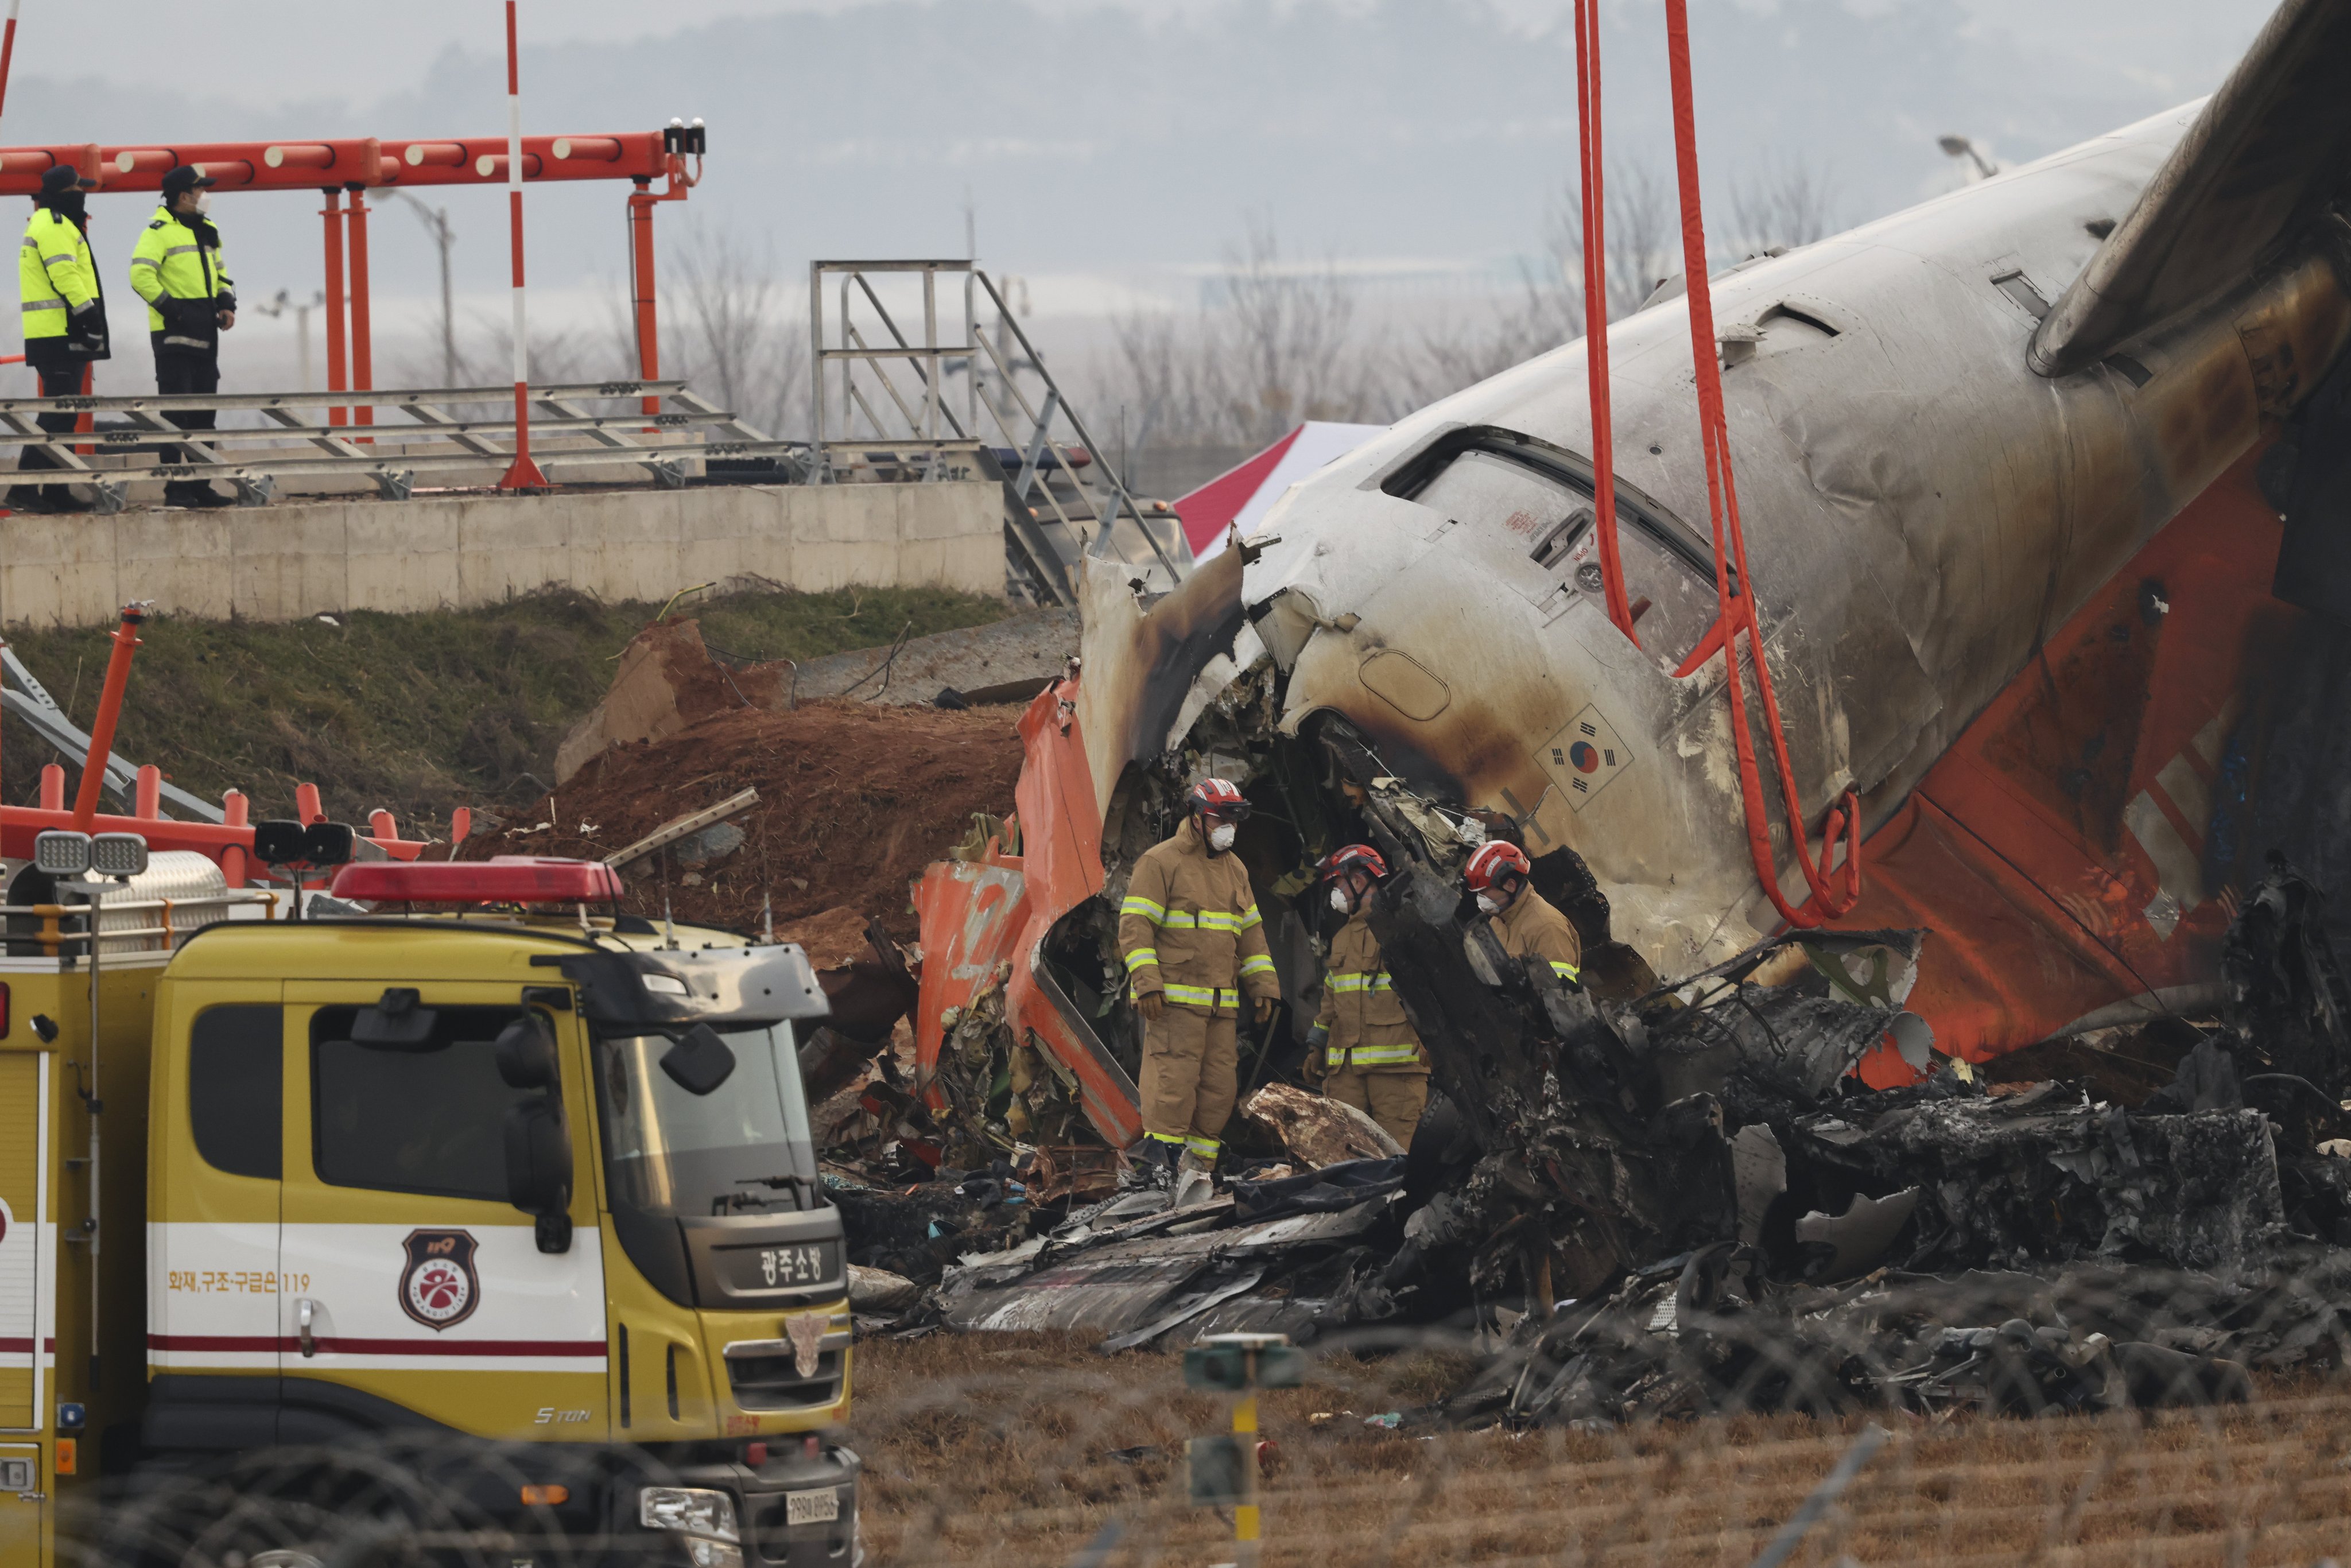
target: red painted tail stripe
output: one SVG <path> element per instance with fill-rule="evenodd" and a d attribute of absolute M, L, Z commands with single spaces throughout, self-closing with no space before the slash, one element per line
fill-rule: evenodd
<path fill-rule="evenodd" d="M 312 1343 L 319 1353 L 374 1355 L 470 1356 L 605 1357 L 608 1346 L 601 1341 L 480 1340 L 446 1341 L 418 1338 L 371 1339 L 317 1336 Z M 187 1353 L 217 1352 L 300 1352 L 301 1344 L 297 1337 L 177 1335 L 148 1335 L 149 1350 Z"/>

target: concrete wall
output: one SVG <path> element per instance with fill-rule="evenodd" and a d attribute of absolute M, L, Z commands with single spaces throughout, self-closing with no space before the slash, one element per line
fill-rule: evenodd
<path fill-rule="evenodd" d="M 658 600 L 697 583 L 754 574 L 798 590 L 930 584 L 1000 596 L 1005 576 L 1000 486 L 977 483 L 746 486 L 300 503 L 209 511 L 140 507 L 113 515 L 12 516 L 0 519 L 0 625 L 112 625 L 124 601 L 152 599 L 162 612 L 274 621 L 345 610 L 409 611 L 494 603 L 551 583 L 611 600 Z"/>

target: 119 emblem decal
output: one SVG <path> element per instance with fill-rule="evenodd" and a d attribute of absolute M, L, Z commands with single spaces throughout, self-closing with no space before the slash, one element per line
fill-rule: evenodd
<path fill-rule="evenodd" d="M 474 1260 L 477 1243 L 469 1233 L 462 1230 L 417 1229 L 404 1239 L 407 1262 L 399 1282 L 400 1307 L 411 1319 L 438 1332 L 469 1318 L 478 1305 L 480 1291 Z"/>

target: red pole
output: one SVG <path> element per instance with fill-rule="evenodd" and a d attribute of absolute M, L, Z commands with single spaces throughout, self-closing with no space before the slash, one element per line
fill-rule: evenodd
<path fill-rule="evenodd" d="M 350 187 L 348 266 L 353 391 L 371 391 L 371 337 L 367 219 L 368 212 L 360 187 Z M 361 425 L 372 425 L 372 406 L 361 404 L 353 408 L 353 423 Z"/>
<path fill-rule="evenodd" d="M 21 0 L 10 0 L 4 32 L 0 32 L 0 106 L 5 106 L 5 91 L 10 68 Z"/>
<path fill-rule="evenodd" d="M 98 809 L 99 789 L 120 716 L 133 654 L 140 640 L 136 632 L 145 619 L 144 608 L 135 603 L 122 607 L 120 623 L 113 636 L 110 654 L 74 809 L 74 830 L 89 833 Z"/>
<path fill-rule="evenodd" d="M 346 391 L 344 256 L 340 191 L 329 187 L 323 192 L 326 204 L 320 214 L 324 221 L 325 316 L 327 344 L 327 373 L 329 392 Z M 331 405 L 327 412 L 329 425 L 346 424 L 348 409 Z"/>
<path fill-rule="evenodd" d="M 80 392 L 83 396 L 92 395 L 94 384 L 94 363 L 85 363 L 81 373 Z M 91 434 L 94 429 L 94 413 L 85 410 L 78 415 L 75 426 L 77 434 Z M 78 454 L 89 456 L 95 450 L 91 445 L 82 444 L 77 447 Z"/>
<path fill-rule="evenodd" d="M 659 379 L 653 224 L 655 198 L 649 193 L 649 182 L 640 180 L 629 201 L 632 249 L 633 299 L 642 379 L 650 382 Z M 650 416 L 660 413 L 660 399 L 649 395 L 643 400 L 643 412 Z"/>
<path fill-rule="evenodd" d="M 506 23 L 509 108 L 509 143 L 507 164 L 510 212 L 513 304 L 513 350 L 517 431 L 514 461 L 498 486 L 501 489 L 545 488 L 548 482 L 529 454 L 527 327 L 525 303 L 523 202 L 523 158 L 519 104 L 517 0 L 506 0 Z"/>
<path fill-rule="evenodd" d="M 222 848 L 219 860 L 227 886 L 233 890 L 246 886 L 248 863 L 246 852 L 242 846 L 231 845 Z M 231 828 L 243 827 L 248 822 L 249 800 L 243 792 L 232 789 L 224 795 L 224 824 Z"/>
<path fill-rule="evenodd" d="M 64 798 L 64 768 L 55 762 L 43 765 L 39 776 L 39 808 L 49 812 L 63 810 Z"/>
<path fill-rule="evenodd" d="M 156 820 L 161 818 L 160 804 L 161 774 L 159 766 L 149 764 L 139 767 L 135 778 L 133 816 L 144 820 Z"/>

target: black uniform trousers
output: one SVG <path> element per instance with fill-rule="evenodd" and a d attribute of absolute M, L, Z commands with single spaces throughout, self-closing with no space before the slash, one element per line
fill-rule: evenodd
<path fill-rule="evenodd" d="M 162 331 L 150 334 L 153 345 L 158 393 L 164 396 L 215 393 L 220 378 L 217 353 L 198 355 L 163 347 Z M 164 416 L 173 425 L 183 430 L 214 430 L 216 426 L 216 410 L 168 411 Z M 165 462 L 199 463 L 197 453 L 186 445 L 175 444 L 161 459 Z"/>
<path fill-rule="evenodd" d="M 68 350 L 63 337 L 26 340 L 26 365 L 38 374 L 39 396 L 45 399 L 80 395 L 85 370 L 91 361 L 88 357 Z M 18 470 L 57 469 L 68 466 L 44 449 L 27 447 L 19 449 Z M 53 413 L 37 415 L 37 423 L 45 434 L 54 435 L 72 434 L 78 416 L 70 413 Z"/>

